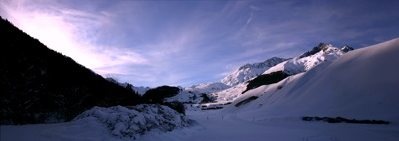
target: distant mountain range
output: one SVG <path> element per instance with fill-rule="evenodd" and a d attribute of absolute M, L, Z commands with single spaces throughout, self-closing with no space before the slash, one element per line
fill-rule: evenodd
<path fill-rule="evenodd" d="M 399 59 L 399 37 L 382 43 L 358 49 L 345 53 L 350 48 L 346 46 L 342 48 L 336 48 L 329 45 L 323 44 L 321 50 L 292 59 L 277 65 L 264 72 L 264 73 L 279 71 L 286 71 L 292 73 L 290 76 L 276 83 L 261 86 L 248 91 L 234 99 L 231 105 L 224 107 L 225 112 L 230 111 L 243 118 L 250 117 L 270 118 L 285 117 L 323 116 L 328 117 L 345 117 L 353 119 L 374 119 L 398 122 L 399 113 L 397 111 L 399 104 L 398 86 L 399 82 L 399 69 L 398 65 Z M 287 64 L 299 66 L 300 67 L 283 67 Z"/>
<path fill-rule="evenodd" d="M 233 86 L 238 84 L 249 80 L 261 74 L 270 68 L 284 61 L 289 60 L 287 59 L 275 57 L 273 57 L 271 58 L 266 60 L 262 62 L 250 64 L 247 64 L 240 67 L 236 70 L 235 70 L 222 79 L 221 82 L 229 86 Z"/>
<path fill-rule="evenodd" d="M 174 100 L 191 103 L 197 103 L 201 101 L 201 95 L 206 94 L 217 103 L 227 103 L 232 101 L 237 98 L 243 93 L 249 90 L 260 86 L 278 82 L 288 76 L 297 74 L 303 72 L 305 72 L 324 62 L 330 62 L 338 58 L 348 52 L 354 50 L 353 48 L 347 45 L 339 48 L 327 43 L 321 43 L 306 52 L 296 57 L 288 59 L 276 57 L 273 57 L 262 62 L 250 64 L 245 64 L 224 77 L 220 82 L 213 82 L 195 85 L 185 88 L 179 95 L 175 96 Z M 198 100 L 193 100 L 193 97 L 198 98 Z M 275 72 L 281 72 L 279 73 L 273 73 Z"/>

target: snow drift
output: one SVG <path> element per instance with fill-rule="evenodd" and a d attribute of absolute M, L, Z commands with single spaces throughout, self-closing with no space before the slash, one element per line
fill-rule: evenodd
<path fill-rule="evenodd" d="M 100 123 L 111 132 L 112 135 L 120 138 L 135 139 L 139 136 L 149 131 L 159 131 L 164 132 L 171 131 L 174 129 L 189 126 L 190 120 L 186 118 L 181 114 L 177 112 L 166 106 L 157 105 L 153 104 L 144 104 L 136 106 L 128 107 L 116 106 L 107 108 L 95 107 L 81 114 L 74 119 L 77 120 L 82 120 L 91 119 L 95 120 Z"/>

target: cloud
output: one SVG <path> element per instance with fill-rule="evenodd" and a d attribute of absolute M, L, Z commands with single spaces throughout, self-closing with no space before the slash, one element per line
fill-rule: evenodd
<path fill-rule="evenodd" d="M 398 19 L 397 8 L 392 4 L 388 4 L 384 1 L 374 2 L 365 1 L 363 5 L 350 1 L 346 2 L 340 1 L 322 2 L 310 0 L 306 1 L 280 1 L 276 0 L 264 1 L 253 0 L 237 1 L 186 1 L 182 2 L 138 1 L 73 1 L 41 0 L 33 2 L 26 0 L 3 0 L 1 4 L 0 13 L 29 34 L 37 38 L 51 48 L 71 57 L 82 64 L 105 76 L 117 76 L 118 80 L 131 82 L 135 85 L 156 86 L 165 84 L 172 85 L 178 84 L 187 85 L 203 82 L 218 81 L 225 73 L 246 63 L 262 61 L 271 57 L 292 57 L 309 49 L 319 42 L 343 43 L 355 46 L 375 43 L 378 36 L 378 41 L 397 36 L 393 31 L 397 30 Z"/>
<path fill-rule="evenodd" d="M 142 29 L 144 24 L 150 22 L 144 20 L 138 21 L 131 17 L 127 19 L 124 15 L 142 11 L 132 11 L 128 5 L 133 4 L 125 1 L 113 3 L 109 8 L 111 12 L 104 9 L 94 12 L 77 8 L 68 7 L 63 4 L 53 1 L 42 1 L 34 3 L 27 0 L 19 0 L 15 1 L 8 1 L 0 6 L 6 10 L 4 15 L 21 29 L 30 35 L 38 39 L 50 48 L 72 58 L 79 63 L 106 77 L 116 77 L 122 81 L 127 81 L 137 85 L 146 85 L 153 86 L 165 84 L 172 85 L 182 83 L 182 81 L 189 82 L 186 78 L 190 77 L 190 73 L 175 65 L 183 66 L 190 62 L 194 61 L 193 57 L 187 53 L 193 52 L 196 42 L 201 38 L 200 31 L 201 29 L 196 25 L 197 21 L 191 21 L 192 23 L 183 24 L 179 29 L 164 29 L 157 37 L 140 44 L 134 44 L 128 40 L 142 38 L 142 33 L 146 34 L 150 37 L 157 32 Z M 125 42 L 108 45 L 104 39 Z M 130 34 L 130 38 L 123 38 L 125 34 Z M 146 13 L 142 13 L 140 17 L 145 18 Z"/>
<path fill-rule="evenodd" d="M 256 6 L 252 5 L 250 5 L 250 9 L 256 11 L 261 11 L 262 9 Z"/>
<path fill-rule="evenodd" d="M 20 0 L 16 0 L 14 1 L 7 1 L 0 5 L 5 12 L 4 16 L 25 32 L 39 40 L 50 48 L 65 55 L 70 57 L 79 63 L 101 74 L 121 71 L 114 68 L 111 70 L 103 69 L 109 66 L 116 66 L 134 64 L 143 64 L 147 63 L 147 60 L 133 50 L 114 46 L 109 46 L 96 43 L 98 39 L 96 35 L 94 34 L 96 30 L 100 30 L 112 22 L 109 18 L 111 15 L 106 12 L 92 13 L 86 11 L 69 8 L 54 2 L 48 1 L 44 1 L 36 2 Z"/>
<path fill-rule="evenodd" d="M 247 21 L 246 20 L 246 25 L 244 26 L 248 26 L 248 23 L 249 25 L 253 18 L 253 13 L 251 12 L 249 17 Z"/>

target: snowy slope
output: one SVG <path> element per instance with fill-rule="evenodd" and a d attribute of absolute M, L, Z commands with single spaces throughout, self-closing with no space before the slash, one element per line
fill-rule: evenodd
<path fill-rule="evenodd" d="M 202 102 L 203 98 L 202 96 L 204 95 L 211 96 L 212 93 L 218 92 L 226 89 L 230 87 L 225 84 L 218 82 L 214 82 L 212 83 L 205 83 L 191 86 L 191 87 L 182 88 L 182 90 L 177 95 L 166 99 L 166 101 L 177 101 L 185 103 L 199 104 L 198 103 Z"/>
<path fill-rule="evenodd" d="M 255 77 L 261 74 L 268 69 L 286 60 L 288 60 L 287 59 L 275 57 L 268 59 L 263 62 L 251 64 L 247 64 L 243 66 L 242 66 L 236 70 L 235 70 L 221 80 L 221 82 L 225 84 L 230 86 L 234 86 L 240 83 L 242 83 Z"/>
<path fill-rule="evenodd" d="M 183 102 L 199 102 L 203 99 L 200 99 L 193 100 L 193 98 L 199 98 L 203 94 L 207 94 L 211 97 L 216 97 L 218 102 L 222 102 L 230 101 L 239 96 L 240 93 L 246 89 L 246 85 L 244 82 L 253 78 L 261 74 L 266 70 L 273 66 L 288 59 L 286 59 L 275 57 L 268 59 L 263 62 L 251 64 L 247 64 L 240 67 L 239 69 L 235 70 L 221 80 L 221 82 L 217 82 L 200 84 L 185 88 L 180 94 L 168 100 L 175 100 Z"/>
<path fill-rule="evenodd" d="M 340 116 L 354 118 L 381 119 L 395 121 L 399 121 L 399 112 L 396 111 L 399 109 L 399 74 L 398 76 L 399 68 L 399 39 L 395 39 L 389 41 L 368 47 L 349 52 L 336 60 L 337 61 L 323 63 L 307 72 L 292 76 L 276 84 L 269 86 L 263 86 L 253 90 L 249 91 L 247 96 L 252 95 L 258 95 L 260 97 L 247 105 L 237 108 L 232 106 L 225 111 L 235 111 L 239 110 L 241 118 L 246 118 L 255 116 L 263 118 L 280 117 L 298 117 L 311 115 L 312 116 Z M 280 85 L 284 86 L 279 91 L 276 87 Z M 246 98 L 242 97 L 236 101 L 239 101 Z"/>
<path fill-rule="evenodd" d="M 208 94 L 223 90 L 228 88 L 231 87 L 223 83 L 218 82 L 214 82 L 212 83 L 206 83 L 195 85 L 194 85 L 190 87 L 185 88 L 186 91 L 190 91 L 194 93 L 204 93 Z"/>
<path fill-rule="evenodd" d="M 252 65 L 246 65 L 235 71 L 225 78 L 224 80 L 229 77 L 234 78 L 233 76 L 244 76 L 248 75 L 248 79 L 239 83 L 232 87 L 212 94 L 217 97 L 217 101 L 223 103 L 226 101 L 231 101 L 240 96 L 246 88 L 248 81 L 263 73 L 263 74 L 267 74 L 278 71 L 283 71 L 291 75 L 295 74 L 309 70 L 318 65 L 324 62 L 332 61 L 343 55 L 345 53 L 349 51 L 353 50 L 353 48 L 346 46 L 342 47 L 341 49 L 334 47 L 330 44 L 321 43 L 310 51 L 306 52 L 303 54 L 294 58 L 285 61 L 284 60 L 282 59 L 277 59 L 279 61 L 270 61 L 274 63 L 281 61 L 284 61 L 278 64 L 274 64 L 273 66 L 269 67 L 264 67 L 265 71 L 258 73 L 248 73 L 250 74 L 243 73 L 247 69 L 240 69 L 243 68 L 249 68 L 247 66 L 254 66 Z M 251 72 L 259 71 L 263 69 L 254 69 L 250 67 Z M 271 60 L 275 60 L 277 58 L 272 58 Z M 262 63 L 257 63 L 260 64 Z"/>
<path fill-rule="evenodd" d="M 187 104 L 197 104 L 201 102 L 202 100 L 202 96 L 201 98 L 202 93 L 194 93 L 190 91 L 185 90 L 181 90 L 178 94 L 172 97 L 166 98 L 165 101 L 170 102 L 174 102 L 176 101 L 181 102 Z"/>
<path fill-rule="evenodd" d="M 235 70 L 222 79 L 221 82 L 201 84 L 192 86 L 184 89 L 196 93 L 203 93 L 210 94 L 215 97 L 217 102 L 223 103 L 231 101 L 240 96 L 242 92 L 246 89 L 247 81 L 248 81 L 262 74 L 266 74 L 277 71 L 282 71 L 282 70 L 291 75 L 307 71 L 323 62 L 328 61 L 332 61 L 347 52 L 353 50 L 353 48 L 346 46 L 342 47 L 341 49 L 334 47 L 330 44 L 321 43 L 315 47 L 311 50 L 297 57 L 291 59 L 287 59 L 275 57 L 268 59 L 263 62 L 251 64 L 246 64 Z M 188 99 L 186 94 L 185 98 L 178 98 L 181 99 Z"/>
<path fill-rule="evenodd" d="M 334 47 L 330 44 L 326 44 L 322 43 L 316 47 L 312 50 L 305 53 L 299 56 L 286 61 L 279 64 L 265 71 L 263 74 L 267 74 L 273 72 L 279 71 L 283 71 L 287 73 L 288 74 L 296 74 L 298 73 L 307 71 L 318 65 L 322 62 L 327 61 L 332 61 L 336 59 L 348 51 L 353 50 L 353 49 L 347 46 L 345 46 L 340 49 L 336 47 Z"/>
<path fill-rule="evenodd" d="M 181 88 L 181 90 L 177 95 L 166 99 L 166 101 L 170 101 L 170 102 L 174 101 L 178 101 L 184 103 L 196 104 L 200 103 L 203 99 L 202 95 L 212 96 L 209 94 L 224 90 L 231 87 L 219 82 L 214 82 L 212 83 L 206 83 L 190 86 L 192 87 Z"/>
<path fill-rule="evenodd" d="M 240 96 L 242 92 L 246 89 L 247 84 L 245 83 L 240 83 L 230 88 L 226 89 L 225 90 L 214 93 L 212 95 L 217 98 L 217 102 L 223 103 L 231 101 Z"/>

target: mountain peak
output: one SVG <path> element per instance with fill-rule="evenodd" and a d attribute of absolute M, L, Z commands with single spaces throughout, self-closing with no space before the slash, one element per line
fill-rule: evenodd
<path fill-rule="evenodd" d="M 224 78 L 223 78 L 221 82 L 227 85 L 232 86 L 233 86 L 246 81 L 255 77 L 261 74 L 268 69 L 286 60 L 288 59 L 286 59 L 277 57 L 273 57 L 271 58 L 266 60 L 262 62 L 250 64 L 247 64 L 240 67 L 236 70 L 235 70 Z"/>
<path fill-rule="evenodd" d="M 320 43 L 311 50 L 306 52 L 299 56 L 299 58 L 301 58 L 313 55 L 321 51 L 321 50 L 325 50 L 331 47 L 333 47 L 333 45 L 328 43 L 324 43 L 322 42 Z"/>
<path fill-rule="evenodd" d="M 341 48 L 342 49 L 333 46 L 333 45 L 326 43 L 320 43 L 310 51 L 308 51 L 299 56 L 277 65 L 271 68 L 264 72 L 264 74 L 267 74 L 273 72 L 279 71 L 283 71 L 288 74 L 292 74 L 291 75 L 306 71 L 311 69 L 316 66 L 325 61 L 330 61 L 334 60 L 345 53 L 349 51 L 353 50 L 353 48 L 348 46 L 347 45 Z"/>
<path fill-rule="evenodd" d="M 260 68 L 268 66 L 271 67 L 269 66 L 274 66 L 275 62 L 280 62 L 281 60 L 285 60 L 287 59 L 277 57 L 273 57 L 271 58 L 266 60 L 262 62 L 250 64 L 249 63 L 244 65 L 238 68 L 240 69 L 237 70 L 241 70 L 249 68 Z"/>
<path fill-rule="evenodd" d="M 347 52 L 354 50 L 355 49 L 347 45 L 344 45 L 340 50 L 346 53 Z"/>

